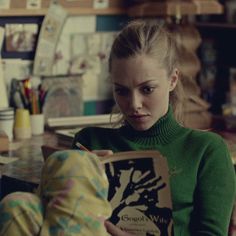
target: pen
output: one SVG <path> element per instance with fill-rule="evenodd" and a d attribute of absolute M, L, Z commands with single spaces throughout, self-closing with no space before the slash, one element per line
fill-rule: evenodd
<path fill-rule="evenodd" d="M 82 150 L 90 152 L 90 150 L 89 150 L 84 146 L 80 143 L 78 142 L 77 141 L 75 145 L 77 145 L 75 146 Z"/>

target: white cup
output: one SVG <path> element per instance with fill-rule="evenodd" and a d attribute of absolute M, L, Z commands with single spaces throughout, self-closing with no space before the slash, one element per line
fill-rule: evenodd
<path fill-rule="evenodd" d="M 31 116 L 30 114 L 31 124 L 31 129 L 32 135 L 40 135 L 44 133 L 44 114 L 32 114 Z"/>
<path fill-rule="evenodd" d="M 6 134 L 8 137 L 9 141 L 12 141 L 13 139 L 13 131 L 14 121 L 14 117 L 11 119 L 0 119 L 0 130 L 3 130 Z"/>

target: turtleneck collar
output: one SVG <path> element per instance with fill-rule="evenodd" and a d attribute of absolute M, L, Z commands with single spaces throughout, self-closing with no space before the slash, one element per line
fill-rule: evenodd
<path fill-rule="evenodd" d="M 181 127 L 175 119 L 173 115 L 173 110 L 171 106 L 169 106 L 168 112 L 155 123 L 150 129 L 143 131 L 138 131 L 134 129 L 131 125 L 127 124 L 120 128 L 121 134 L 125 137 L 131 141 L 138 143 L 136 144 L 147 145 L 166 144 L 170 142 L 174 139 L 179 131 L 180 131 Z"/>

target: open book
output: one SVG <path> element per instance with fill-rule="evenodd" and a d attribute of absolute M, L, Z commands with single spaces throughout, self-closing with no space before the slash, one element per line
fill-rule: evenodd
<path fill-rule="evenodd" d="M 108 199 L 112 205 L 113 211 L 112 215 L 109 220 L 120 228 L 137 236 L 155 236 L 159 235 L 166 236 L 173 235 L 172 203 L 171 198 L 169 182 L 169 175 L 167 161 L 158 151 L 130 151 L 128 152 L 121 152 L 100 158 L 102 163 L 104 163 L 109 183 Z M 52 148 L 45 151 L 45 146 L 43 149 L 44 156 L 56 151 L 56 148 Z"/>

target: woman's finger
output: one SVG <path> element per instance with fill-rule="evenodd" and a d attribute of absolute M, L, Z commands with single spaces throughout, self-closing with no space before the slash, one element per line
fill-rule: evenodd
<path fill-rule="evenodd" d="M 113 153 L 113 151 L 111 150 L 92 150 L 92 153 L 96 154 L 98 156 L 103 156 L 112 155 Z"/>
<path fill-rule="evenodd" d="M 135 236 L 128 233 L 123 231 L 119 228 L 110 222 L 109 221 L 105 221 L 105 226 L 108 233 L 112 235 L 110 236 Z"/>

